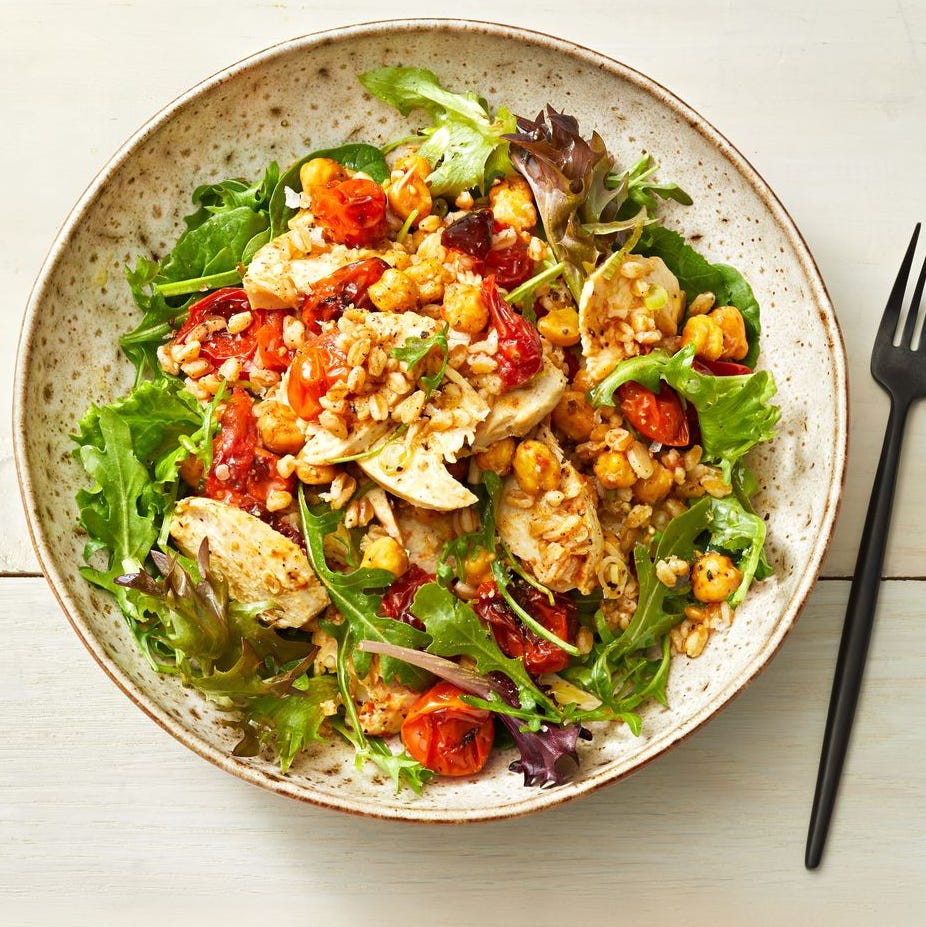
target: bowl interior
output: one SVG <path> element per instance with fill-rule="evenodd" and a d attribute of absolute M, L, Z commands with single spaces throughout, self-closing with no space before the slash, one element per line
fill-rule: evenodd
<path fill-rule="evenodd" d="M 730 145 L 679 101 L 649 80 L 613 61 L 552 38 L 505 27 L 455 22 L 380 23 L 303 38 L 272 49 L 217 75 L 167 108 L 116 155 L 80 201 L 54 244 L 28 307 L 17 370 L 15 438 L 23 492 L 37 550 L 54 590 L 78 633 L 107 672 L 151 716 L 192 749 L 239 776 L 294 797 L 353 812 L 408 819 L 458 821 L 511 816 L 575 797 L 634 770 L 691 732 L 748 683 L 780 645 L 816 577 L 835 515 L 845 459 L 846 381 L 841 338 L 823 285 L 796 229 L 762 181 Z M 233 758 L 236 734 L 225 715 L 173 679 L 156 676 L 140 656 L 114 603 L 79 577 L 84 540 L 77 528 L 73 493 L 86 480 L 72 457 L 70 435 L 88 402 L 107 403 L 131 385 L 131 368 L 120 354 L 116 338 L 138 319 L 122 271 L 138 254 L 163 254 L 178 235 L 195 186 L 234 175 L 254 177 L 273 159 L 284 165 L 310 150 L 347 141 L 382 143 L 408 130 L 409 123 L 363 93 L 355 74 L 386 63 L 430 67 L 452 89 L 471 89 L 517 113 L 534 116 L 547 102 L 576 116 L 584 132 L 598 130 L 622 165 L 650 150 L 661 163 L 661 176 L 677 181 L 695 198 L 693 207 L 667 206 L 665 222 L 693 239 L 708 259 L 734 264 L 749 278 L 763 311 L 762 362 L 777 378 L 782 419 L 778 438 L 750 459 L 762 486 L 756 506 L 768 516 L 770 553 L 777 575 L 753 589 L 728 633 L 718 634 L 698 660 L 675 659 L 669 688 L 670 708 L 648 708 L 642 736 L 635 738 L 624 727 L 596 731 L 576 781 L 552 791 L 525 789 L 503 755 L 476 781 L 439 780 L 421 796 L 394 794 L 390 785 L 354 767 L 352 752 L 335 742 L 312 747 L 284 778 L 269 758 Z"/>

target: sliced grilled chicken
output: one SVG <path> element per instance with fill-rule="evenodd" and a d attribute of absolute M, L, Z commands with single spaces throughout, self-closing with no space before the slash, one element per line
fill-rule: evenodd
<path fill-rule="evenodd" d="M 597 512 L 597 497 L 593 488 L 566 458 L 549 428 L 541 428 L 535 437 L 552 449 L 561 465 L 561 480 L 559 491 L 531 495 L 524 493 L 513 475 L 506 479 L 497 514 L 497 528 L 500 536 L 510 550 L 528 566 L 539 581 L 558 593 L 576 589 L 585 594 L 590 593 L 597 583 L 596 572 L 601 562 L 604 548 L 603 535 Z"/>
<path fill-rule="evenodd" d="M 175 508 L 170 528 L 171 537 L 185 554 L 195 557 L 203 539 L 208 537 L 211 561 L 215 569 L 228 583 L 230 596 L 243 603 L 269 600 L 274 604 L 262 617 L 274 626 L 281 628 L 303 628 L 309 626 L 329 602 L 327 593 L 313 572 L 304 553 L 297 545 L 254 516 L 220 501 L 199 497 L 190 497 L 179 502 Z"/>
<path fill-rule="evenodd" d="M 684 299 L 677 279 L 659 257 L 645 257 L 631 254 L 619 268 L 604 264 L 587 279 L 581 295 L 579 310 L 579 325 L 582 349 L 588 372 L 598 381 L 608 374 L 619 361 L 640 352 L 635 334 L 642 329 L 634 325 L 633 318 L 641 312 L 652 319 L 653 330 L 661 336 L 676 334 L 684 306 Z"/>
<path fill-rule="evenodd" d="M 477 501 L 477 497 L 449 473 L 445 464 L 455 462 L 460 451 L 472 441 L 476 428 L 489 412 L 489 406 L 456 371 L 448 368 L 446 375 L 449 382 L 435 400 L 438 407 L 437 415 L 448 414 L 460 418 L 461 424 L 439 429 L 431 420 L 423 420 L 421 429 L 410 429 L 408 437 L 386 444 L 380 454 L 358 461 L 358 466 L 388 492 L 420 508 L 445 511 L 468 507 Z"/>
<path fill-rule="evenodd" d="M 496 399 L 487 417 L 477 429 L 473 444 L 473 451 L 480 451 L 509 436 L 521 437 L 533 429 L 555 408 L 567 386 L 567 376 L 545 355 L 541 372 L 527 385 L 507 392 Z"/>

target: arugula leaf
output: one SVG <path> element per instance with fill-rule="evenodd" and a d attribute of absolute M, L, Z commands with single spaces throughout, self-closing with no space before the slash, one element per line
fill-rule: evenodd
<path fill-rule="evenodd" d="M 410 625 L 377 613 L 383 597 L 367 590 L 383 590 L 396 579 L 388 570 L 360 568 L 348 573 L 342 573 L 329 569 L 324 554 L 324 537 L 336 531 L 343 520 L 344 512 L 335 509 L 313 514 L 306 504 L 304 494 L 300 491 L 300 509 L 309 562 L 350 632 L 348 641 L 352 647 L 360 640 L 382 641 L 413 648 L 423 647 L 427 637 Z M 412 688 L 422 689 L 429 680 L 429 676 L 401 661 L 385 656 L 380 662 L 380 673 L 387 682 L 395 680 Z M 353 655 L 354 669 L 359 677 L 367 675 L 371 667 L 371 656 L 357 650 Z"/>
<path fill-rule="evenodd" d="M 646 154 L 631 167 L 622 173 L 609 173 L 606 179 L 606 185 L 611 188 L 622 189 L 627 199 L 617 214 L 619 218 L 629 218 L 643 208 L 650 215 L 654 215 L 657 208 L 656 198 L 673 200 L 683 205 L 692 205 L 692 198 L 675 183 L 659 183 L 651 179 L 660 166 L 650 154 Z"/>
<path fill-rule="evenodd" d="M 157 460 L 177 447 L 182 437 L 190 435 L 202 424 L 203 414 L 198 400 L 183 388 L 180 380 L 172 379 L 144 383 L 106 407 L 124 421 L 129 430 L 128 446 L 132 448 L 135 457 L 147 468 Z M 78 423 L 79 433 L 72 438 L 80 445 L 101 446 L 103 440 L 100 420 L 102 408 L 91 404 Z"/>
<path fill-rule="evenodd" d="M 328 568 L 324 551 L 324 538 L 342 526 L 344 513 L 336 510 L 313 513 L 307 506 L 304 493 L 300 487 L 299 508 L 309 562 L 342 618 L 340 622 L 328 621 L 321 624 L 338 642 L 336 662 L 338 686 L 349 725 L 330 722 L 355 748 L 358 767 L 365 761 L 372 762 L 389 775 L 398 790 L 404 782 L 418 793 L 431 773 L 405 753 L 394 755 L 384 743 L 366 736 L 360 723 L 352 691 L 352 671 L 362 678 L 371 670 L 372 655 L 358 648 L 359 641 L 372 640 L 417 649 L 427 640 L 426 635 L 409 625 L 391 618 L 377 615 L 382 596 L 369 593 L 369 589 L 382 589 L 391 584 L 395 577 L 387 570 L 359 568 L 349 573 L 339 573 Z M 380 675 L 387 681 L 396 680 L 413 688 L 422 689 L 431 678 L 429 674 L 397 658 L 382 655 L 379 662 Z"/>
<path fill-rule="evenodd" d="M 419 794 L 424 784 L 433 774 L 405 752 L 394 754 L 379 738 L 368 738 L 361 725 L 353 697 L 351 666 L 356 664 L 361 657 L 371 658 L 370 652 L 365 652 L 357 645 L 361 643 L 347 619 L 340 622 L 324 621 L 320 625 L 339 642 L 336 657 L 337 680 L 342 702 L 349 725 L 343 724 L 334 719 L 329 720 L 330 725 L 354 746 L 358 770 L 366 760 L 373 763 L 391 778 L 398 793 L 403 784 L 408 785 Z M 393 661 L 402 662 L 393 656 Z M 409 663 L 409 669 L 415 668 Z"/>
<path fill-rule="evenodd" d="M 627 627 L 611 646 L 609 656 L 612 660 L 629 653 L 651 646 L 681 619 L 677 612 L 666 612 L 664 605 L 671 590 L 657 579 L 654 564 L 674 556 L 689 561 L 693 555 L 696 538 L 710 527 L 712 513 L 712 498 L 705 497 L 671 520 L 660 537 L 651 558 L 644 545 L 637 545 L 634 551 L 634 559 L 639 587 L 638 605 Z"/>
<path fill-rule="evenodd" d="M 389 168 L 380 149 L 365 143 L 354 143 L 332 148 L 320 149 L 309 153 L 292 164 L 278 179 L 269 200 L 268 212 L 270 224 L 270 237 L 274 238 L 286 231 L 289 219 L 295 214 L 297 210 L 286 205 L 286 189 L 301 191 L 300 172 L 302 165 L 315 158 L 328 158 L 337 162 L 352 170 L 366 173 L 376 182 L 381 183 L 389 177 Z"/>
<path fill-rule="evenodd" d="M 701 292 L 713 292 L 716 298 L 717 305 L 732 305 L 739 309 L 743 317 L 750 350 L 741 363 L 754 368 L 759 353 L 760 319 L 760 309 L 750 286 L 737 269 L 724 264 L 712 264 L 694 250 L 678 233 L 657 225 L 649 225 L 645 230 L 636 250 L 643 255 L 660 257 L 672 273 L 676 276 L 690 303 Z"/>
<path fill-rule="evenodd" d="M 408 67 L 382 67 L 359 74 L 359 80 L 372 95 L 396 108 L 405 116 L 415 110 L 423 110 L 431 116 L 434 125 L 421 131 L 422 143 L 416 152 L 429 162 L 434 169 L 426 180 L 434 196 L 452 196 L 474 188 L 487 189 L 493 175 L 512 172 L 507 154 L 508 144 L 502 136 L 515 130 L 515 119 L 505 108 L 500 108 L 493 119 L 484 100 L 472 92 L 454 93 L 442 87 L 436 75 L 427 69 Z"/>
<path fill-rule="evenodd" d="M 409 785 L 416 794 L 422 794 L 424 785 L 434 777 L 434 773 L 415 760 L 404 750 L 398 753 L 393 753 L 388 744 L 381 738 L 367 738 L 359 728 L 351 729 L 332 718 L 328 723 L 355 747 L 357 767 L 360 768 L 365 761 L 371 762 L 375 765 L 391 779 L 397 793 L 403 785 Z"/>
<path fill-rule="evenodd" d="M 541 705 L 556 713 L 555 706 L 540 690 L 533 681 L 521 660 L 507 657 L 502 653 L 490 631 L 486 628 L 472 608 L 437 582 L 424 584 L 419 588 L 411 605 L 411 612 L 424 623 L 431 641 L 424 649 L 429 653 L 444 657 L 469 656 L 474 662 L 479 673 L 501 672 L 517 686 L 521 707 L 530 710 Z"/>
<path fill-rule="evenodd" d="M 404 363 L 409 371 L 435 348 L 440 350 L 442 359 L 439 369 L 431 375 L 421 376 L 421 382 L 425 387 L 425 394 L 426 400 L 440 386 L 446 370 L 449 358 L 449 347 L 448 342 L 449 324 L 445 324 L 441 330 L 428 338 L 410 337 L 400 346 L 395 347 L 390 351 L 391 355 Z"/>
<path fill-rule="evenodd" d="M 664 635 L 682 619 L 685 598 L 675 594 L 657 578 L 654 563 L 672 556 L 688 559 L 693 555 L 695 540 L 711 526 L 711 498 L 704 498 L 671 520 L 657 542 L 651 557 L 645 546 L 636 545 L 634 558 L 639 588 L 637 608 L 625 630 L 617 636 L 612 635 L 601 622 L 601 640 L 584 660 L 564 670 L 561 675 L 596 695 L 603 704 L 603 708 L 589 712 L 588 716 L 609 717 L 611 713 L 624 719 L 638 735 L 640 728 L 640 719 L 631 710 L 652 696 L 665 703 L 665 687 L 669 666 L 669 657 Z M 647 649 L 660 644 L 661 658 L 654 660 L 648 656 Z"/>
<path fill-rule="evenodd" d="M 760 371 L 744 376 L 714 376 L 693 371 L 694 345 L 688 345 L 671 357 L 661 350 L 622 361 L 588 394 L 594 406 L 614 405 L 614 393 L 624 382 L 635 381 L 657 392 L 662 379 L 697 409 L 705 460 L 720 464 L 725 480 L 730 482 L 734 465 L 756 444 L 771 439 L 780 416 L 780 408 L 769 403 L 777 390 L 770 372 Z"/>
<path fill-rule="evenodd" d="M 82 445 L 77 452 L 82 465 L 95 482 L 93 488 L 80 490 L 77 494 L 80 524 L 90 536 L 92 552 L 105 549 L 108 553 L 107 570 L 100 571 L 88 566 L 82 569 L 82 574 L 96 584 L 113 591 L 112 580 L 117 573 L 140 567 L 157 537 L 157 528 L 155 524 L 156 500 L 152 497 L 151 484 L 147 471 L 131 450 L 131 431 L 126 421 L 112 408 L 104 407 L 98 411 L 99 443 Z"/>
<path fill-rule="evenodd" d="M 106 407 L 91 406 L 80 420 L 78 434 L 72 436 L 77 446 L 74 453 L 95 483 L 78 491 L 76 497 L 80 523 L 89 535 L 84 554 L 88 564 L 80 569 L 87 580 L 111 592 L 117 599 L 145 653 L 154 664 L 145 629 L 137 627 L 143 617 L 137 594 L 114 583 L 118 575 L 140 569 L 158 536 L 158 530 L 176 496 L 179 480 L 176 468 L 188 452 L 183 448 L 209 442 L 214 425 L 195 399 L 184 390 L 180 381 L 173 378 L 143 384 Z M 90 565 L 90 559 L 103 552 L 107 559 L 103 569 Z"/>

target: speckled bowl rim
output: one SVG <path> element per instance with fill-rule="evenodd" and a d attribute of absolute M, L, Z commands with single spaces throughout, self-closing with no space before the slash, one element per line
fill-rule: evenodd
<path fill-rule="evenodd" d="M 319 806 L 376 818 L 436 823 L 460 823 L 507 819 L 561 804 L 633 774 L 691 735 L 743 691 L 775 655 L 796 621 L 818 577 L 839 510 L 848 450 L 848 382 L 845 348 L 841 330 L 823 280 L 804 239 L 781 202 L 747 159 L 715 128 L 676 95 L 646 75 L 614 59 L 570 41 L 521 27 L 482 21 L 437 18 L 388 20 L 357 24 L 309 34 L 271 46 L 210 76 L 169 103 L 127 140 L 95 176 L 64 221 L 49 250 L 30 294 L 20 333 L 15 371 L 13 402 L 14 457 L 31 540 L 42 569 L 69 622 L 95 660 L 119 688 L 156 723 L 191 750 L 230 773 L 265 789 Z M 443 814 L 439 810 L 389 806 L 386 796 L 381 811 L 346 806 L 287 782 L 269 780 L 259 771 L 212 747 L 158 708 L 106 653 L 85 622 L 51 556 L 39 517 L 26 455 L 25 389 L 33 347 L 37 311 L 45 296 L 56 263 L 69 246 L 71 236 L 114 171 L 179 110 L 199 96 L 235 76 L 298 49 L 304 52 L 345 39 L 420 30 L 426 28 L 448 32 L 479 33 L 530 43 L 579 60 L 629 81 L 674 111 L 723 155 L 756 193 L 793 248 L 829 340 L 836 408 L 832 440 L 833 470 L 817 539 L 793 596 L 768 640 L 746 671 L 734 679 L 654 753 L 644 757 L 631 768 L 594 774 L 581 782 L 551 790 L 525 792 L 525 800 L 501 807 Z"/>

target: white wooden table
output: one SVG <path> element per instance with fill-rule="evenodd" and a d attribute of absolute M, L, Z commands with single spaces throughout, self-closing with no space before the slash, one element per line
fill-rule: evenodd
<path fill-rule="evenodd" d="M 926 879 L 926 725 L 923 721 L 926 662 L 926 409 L 911 420 L 876 632 L 847 771 L 823 866 L 813 874 L 803 870 L 804 842 L 829 689 L 855 551 L 888 405 L 868 375 L 868 357 L 878 316 L 913 224 L 926 215 L 926 5 L 920 0 L 776 0 L 575 4 L 473 0 L 464 6 L 406 0 L 401 9 L 355 0 L 341 4 L 256 0 L 0 0 L 3 213 L 0 265 L 5 304 L 0 319 L 3 388 L 9 392 L 20 316 L 45 251 L 68 209 L 109 154 L 151 114 L 183 90 L 224 65 L 279 40 L 338 25 L 397 16 L 464 15 L 528 26 L 596 48 L 649 74 L 698 109 L 751 159 L 789 208 L 817 259 L 840 317 L 849 351 L 852 393 L 851 453 L 842 514 L 822 579 L 784 650 L 756 683 L 698 735 L 632 778 L 575 803 L 526 819 L 454 829 L 390 825 L 297 805 L 229 777 L 188 752 L 131 706 L 85 653 L 40 576 L 20 511 L 7 422 L 0 438 L 0 924 L 224 923 L 268 922 L 278 914 L 327 924 L 565 924 L 807 925 L 918 924 Z"/>

